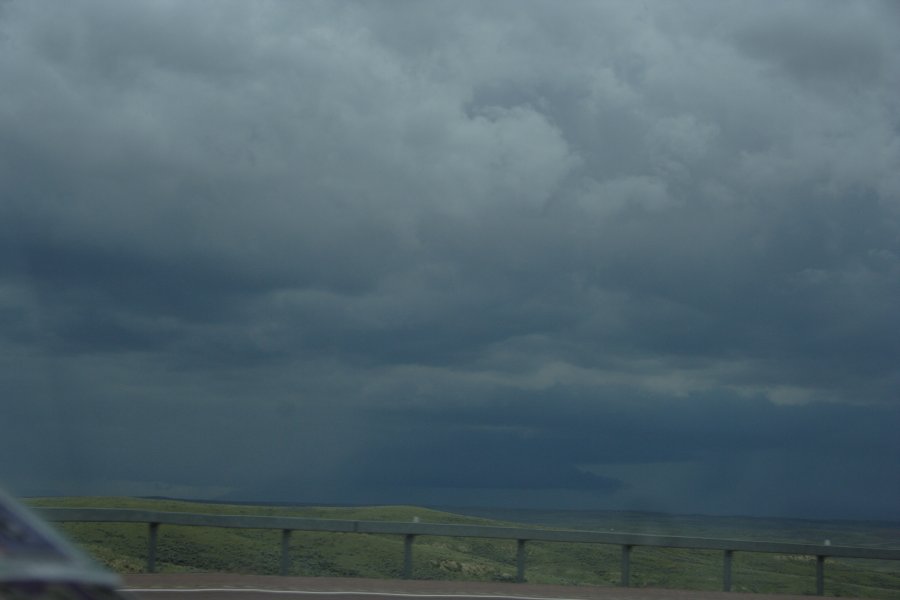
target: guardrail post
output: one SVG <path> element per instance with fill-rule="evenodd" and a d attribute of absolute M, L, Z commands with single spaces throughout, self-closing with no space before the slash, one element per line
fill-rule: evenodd
<path fill-rule="evenodd" d="M 525 580 L 526 556 L 526 547 L 525 549 L 526 540 L 522 539 L 517 539 L 517 572 L 516 581 L 522 584 Z"/>
<path fill-rule="evenodd" d="M 280 573 L 283 577 L 289 574 L 290 562 L 290 556 L 289 552 L 290 544 L 291 530 L 287 529 L 282 529 L 281 546 L 281 554 Z"/>
<path fill-rule="evenodd" d="M 147 573 L 155 573 L 157 542 L 159 524 L 158 522 L 149 522 L 148 538 Z"/>
<path fill-rule="evenodd" d="M 816 555 L 816 595 L 820 596 L 824 596 L 824 568 L 825 556 L 821 555 Z"/>
<path fill-rule="evenodd" d="M 723 557 L 723 591 L 730 592 L 732 585 L 732 566 L 733 550 L 725 550 Z"/>
<path fill-rule="evenodd" d="M 403 577 L 405 579 L 410 579 L 412 576 L 412 570 L 413 566 L 412 559 L 412 548 L 415 535 L 411 534 L 405 534 L 404 539 L 404 550 Z"/>
<path fill-rule="evenodd" d="M 632 545 L 622 545 L 621 568 L 621 587 L 629 587 L 630 583 L 630 556 L 632 548 Z"/>

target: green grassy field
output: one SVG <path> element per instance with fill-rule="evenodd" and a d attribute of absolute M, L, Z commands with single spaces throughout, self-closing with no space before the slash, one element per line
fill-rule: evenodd
<path fill-rule="evenodd" d="M 603 531 L 609 530 L 722 538 L 821 543 L 826 537 L 837 545 L 893 545 L 898 541 L 896 525 L 841 522 L 819 522 L 708 517 L 684 517 L 635 513 L 521 512 L 486 511 L 465 515 L 414 507 L 285 507 L 209 504 L 168 500 L 124 498 L 41 498 L 28 501 L 35 506 L 130 508 L 214 514 L 272 515 L 361 520 L 412 521 L 439 523 L 509 525 L 525 522 L 530 525 Z M 157 570 L 163 572 L 223 572 L 277 574 L 280 563 L 280 531 L 162 526 L 158 538 Z M 404 543 L 400 536 L 303 532 L 292 533 L 290 575 L 396 578 L 401 576 Z M 426 579 L 512 581 L 515 576 L 516 542 L 460 538 L 418 537 L 414 547 L 414 578 Z M 538 583 L 609 586 L 619 584 L 620 548 L 616 546 L 533 542 L 527 545 L 527 581 Z M 721 552 L 642 548 L 632 550 L 631 585 L 706 590 L 721 590 L 722 560 Z M 814 594 L 815 558 L 735 552 L 733 567 L 733 591 Z M 102 563 L 121 573 L 142 572 L 146 564 L 147 528 L 144 524 L 60 524 L 67 535 Z M 828 560 L 826 568 L 827 595 L 900 599 L 900 565 L 896 561 Z"/>

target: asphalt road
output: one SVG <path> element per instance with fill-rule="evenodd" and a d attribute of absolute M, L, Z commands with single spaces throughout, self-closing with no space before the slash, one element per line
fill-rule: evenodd
<path fill-rule="evenodd" d="M 143 574 L 125 576 L 125 593 L 136 600 L 419 600 L 467 600 L 596 600 L 809 600 L 811 596 L 755 594 L 728 592 L 704 592 L 688 590 L 578 586 L 559 586 L 528 584 L 481 582 L 352 579 L 336 578 L 311 578 L 220 574 Z"/>

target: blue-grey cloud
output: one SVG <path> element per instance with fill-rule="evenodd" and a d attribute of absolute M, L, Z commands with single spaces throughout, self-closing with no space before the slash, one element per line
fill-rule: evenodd
<path fill-rule="evenodd" d="M 143 491 L 258 499 L 511 502 L 706 511 L 896 516 L 896 429 L 900 355 L 900 147 L 896 92 L 900 78 L 896 9 L 891 3 L 790 1 L 766 11 L 740 2 L 483 3 L 307 2 L 121 3 L 99 0 L 53 8 L 16 0 L 0 6 L 0 451 L 28 457 L 0 471 L 0 478 L 24 493 Z M 836 492 L 826 501 L 818 491 L 830 471 Z"/>

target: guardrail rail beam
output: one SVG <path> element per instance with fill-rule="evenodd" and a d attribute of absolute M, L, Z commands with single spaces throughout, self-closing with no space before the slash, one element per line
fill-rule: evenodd
<path fill-rule="evenodd" d="M 677 536 L 493 526 L 426 523 L 405 523 L 381 521 L 358 521 L 293 517 L 199 514 L 127 509 L 69 508 L 36 508 L 37 512 L 50 522 L 141 523 L 148 524 L 147 572 L 153 573 L 156 569 L 158 531 L 162 525 L 282 530 L 280 573 L 290 573 L 290 537 L 292 531 L 401 535 L 405 538 L 402 577 L 409 579 L 413 574 L 413 543 L 418 535 L 517 540 L 517 581 L 525 581 L 526 555 L 526 541 L 539 541 L 618 545 L 622 548 L 621 569 L 621 586 L 630 586 L 630 553 L 634 546 L 723 551 L 723 589 L 730 592 L 732 585 L 732 558 L 735 551 L 784 554 L 816 557 L 816 595 L 824 595 L 824 566 L 826 558 L 849 558 L 900 561 L 900 549 L 892 548 L 850 547 L 792 543 L 683 537 Z"/>

